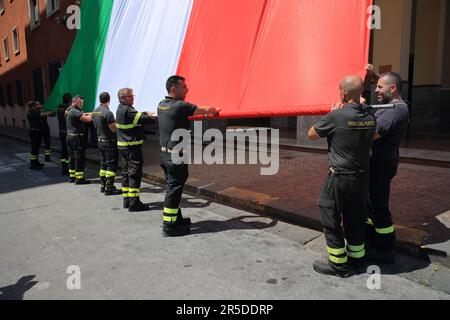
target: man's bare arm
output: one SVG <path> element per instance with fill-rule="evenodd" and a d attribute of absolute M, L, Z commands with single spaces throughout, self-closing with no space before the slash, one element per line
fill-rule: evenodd
<path fill-rule="evenodd" d="M 42 117 L 48 116 L 46 117 L 52 117 L 56 116 L 56 113 L 54 111 L 51 111 L 42 113 L 41 114 Z"/>
<path fill-rule="evenodd" d="M 308 135 L 309 139 L 313 140 L 317 140 L 321 139 L 321 138 L 317 132 L 314 126 L 312 127 L 311 127 L 308 133 Z"/>
<path fill-rule="evenodd" d="M 377 140 L 381 138 L 381 136 L 377 131 L 374 136 L 374 140 Z"/>
<path fill-rule="evenodd" d="M 84 114 L 80 117 L 80 121 L 87 123 L 89 123 L 93 122 L 93 120 L 92 115 L 88 113 L 89 114 Z"/>
<path fill-rule="evenodd" d="M 198 106 L 194 114 L 194 116 L 200 115 L 208 117 L 215 117 L 219 116 L 221 110 L 214 107 L 204 106 Z"/>
<path fill-rule="evenodd" d="M 158 119 L 157 114 L 155 112 L 151 112 L 147 111 L 148 112 L 143 112 L 144 115 L 145 113 L 148 117 L 154 119 L 152 120 Z"/>
<path fill-rule="evenodd" d="M 116 133 L 117 131 L 117 127 L 116 122 L 109 124 L 108 126 L 111 131 L 111 132 Z"/>
<path fill-rule="evenodd" d="M 370 64 L 368 64 L 365 68 L 365 69 L 368 73 L 369 76 L 372 77 L 372 80 L 377 81 L 378 81 L 381 76 L 381 75 L 376 72 L 375 69 L 374 65 Z"/>

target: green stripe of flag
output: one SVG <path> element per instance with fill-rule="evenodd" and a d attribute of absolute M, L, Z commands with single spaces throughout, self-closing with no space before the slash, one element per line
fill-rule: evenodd
<path fill-rule="evenodd" d="M 51 94 L 48 98 L 45 104 L 45 110 L 56 110 L 58 105 L 62 102 L 62 95 L 67 92 L 73 95 L 79 94 L 84 97 L 84 110 L 88 112 L 94 110 L 96 103 L 96 95 L 100 74 L 109 25 L 114 0 L 90 0 L 88 1 L 82 1 L 81 10 L 81 29 L 77 31 L 77 35 L 74 41 L 71 51 L 58 80 Z"/>

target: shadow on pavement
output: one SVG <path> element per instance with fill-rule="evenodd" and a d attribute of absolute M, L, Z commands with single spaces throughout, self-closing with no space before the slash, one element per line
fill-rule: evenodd
<path fill-rule="evenodd" d="M 432 219 L 431 218 L 428 224 L 427 223 L 427 228 L 429 235 L 425 240 L 424 243 L 425 245 L 429 245 L 442 243 L 448 241 L 450 238 L 450 229 L 436 218 Z"/>
<path fill-rule="evenodd" d="M 151 194 L 160 194 L 165 192 L 165 189 L 163 187 L 157 186 L 154 186 L 150 187 L 145 187 L 141 189 L 141 194 L 146 194 L 144 193 Z"/>
<path fill-rule="evenodd" d="M 22 277 L 16 284 L 1 288 L 0 289 L 0 300 L 23 300 L 24 296 L 25 293 L 35 286 L 38 282 L 36 281 L 31 281 L 37 276 L 32 276 Z"/>
<path fill-rule="evenodd" d="M 253 221 L 247 222 L 243 219 L 260 219 L 260 217 L 250 216 L 241 216 L 224 221 L 220 221 L 212 220 L 202 221 L 192 224 L 191 231 L 192 235 L 196 234 L 215 233 L 222 232 L 230 230 L 239 230 L 246 229 L 244 230 L 255 229 L 260 230 L 275 227 L 278 223 L 278 221 L 274 219 L 271 219 L 271 222 L 267 223 L 259 221 Z"/>
<path fill-rule="evenodd" d="M 215 233 L 230 230 L 256 229 L 258 230 L 270 228 L 276 226 L 279 221 L 271 218 L 268 218 L 272 221 L 268 223 L 260 221 L 251 221 L 251 219 L 261 219 L 261 216 L 241 216 L 224 221 L 209 220 L 192 223 L 190 235 L 196 234 Z M 202 200 L 201 202 L 194 198 L 192 199 L 184 198 L 182 201 L 181 208 L 192 208 L 197 209 L 210 207 L 211 201 Z M 150 207 L 150 211 L 160 211 L 162 214 L 164 207 L 164 202 L 157 202 L 153 203 L 147 203 Z"/>
<path fill-rule="evenodd" d="M 408 256 L 400 254 L 397 254 L 396 260 L 396 264 L 394 265 L 381 264 L 377 267 L 380 267 L 382 275 L 395 275 L 408 274 L 412 272 L 420 270 L 425 269 L 431 264 L 424 260 L 418 259 Z M 377 265 L 373 263 L 369 265 Z"/>

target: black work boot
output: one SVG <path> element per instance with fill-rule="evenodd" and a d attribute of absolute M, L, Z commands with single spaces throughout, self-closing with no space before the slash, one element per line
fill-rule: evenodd
<path fill-rule="evenodd" d="M 65 176 L 69 176 L 69 171 L 68 164 L 64 162 L 62 162 L 61 165 L 61 174 Z"/>
<path fill-rule="evenodd" d="M 378 264 L 393 265 L 396 263 L 395 250 L 378 250 L 380 249 L 372 251 L 369 257 L 370 262 Z"/>
<path fill-rule="evenodd" d="M 163 236 L 166 237 L 178 237 L 187 235 L 191 232 L 189 226 L 180 224 L 180 223 L 171 224 L 167 223 L 163 223 Z"/>
<path fill-rule="evenodd" d="M 190 226 L 192 223 L 190 218 L 184 218 L 182 214 L 181 210 L 180 208 L 177 217 L 177 224 L 179 225 L 186 226 Z"/>
<path fill-rule="evenodd" d="M 135 212 L 141 212 L 150 210 L 150 208 L 149 206 L 142 203 L 139 199 L 140 198 L 138 198 L 130 199 L 130 201 L 128 210 L 130 213 Z"/>
<path fill-rule="evenodd" d="M 83 178 L 84 179 L 76 179 L 75 184 L 76 185 L 87 185 L 91 184 L 91 181 L 89 181 Z"/>
<path fill-rule="evenodd" d="M 101 193 L 105 193 L 106 187 L 106 179 L 105 177 L 101 177 L 101 186 L 100 191 Z"/>
<path fill-rule="evenodd" d="M 129 187 L 125 186 L 122 183 L 122 187 L 123 203 L 123 207 L 124 209 L 128 209 L 130 205 L 130 198 L 128 197 L 128 193 Z"/>
<path fill-rule="evenodd" d="M 39 171 L 43 169 L 42 167 L 31 164 L 30 165 L 30 170 L 32 170 Z"/>
<path fill-rule="evenodd" d="M 31 160 L 30 165 L 30 170 L 42 170 L 44 166 L 45 165 L 40 164 L 38 160 Z"/>
<path fill-rule="evenodd" d="M 105 196 L 109 196 L 120 195 L 122 194 L 122 190 L 118 190 L 114 185 L 114 178 L 108 178 L 106 179 L 105 188 Z"/>
<path fill-rule="evenodd" d="M 76 179 L 76 177 L 75 170 L 71 170 L 69 166 L 69 174 L 70 180 L 69 178 L 69 183 L 75 183 Z"/>
<path fill-rule="evenodd" d="M 361 258 L 357 259 L 349 257 L 349 266 L 358 274 L 362 274 L 367 273 L 368 265 L 367 261 L 365 258 Z"/>
<path fill-rule="evenodd" d="M 39 167 L 44 168 L 45 166 L 42 162 L 41 164 L 39 160 L 36 160 L 36 165 Z"/>
<path fill-rule="evenodd" d="M 315 271 L 321 274 L 339 277 L 342 278 L 347 278 L 351 276 L 349 269 L 347 264 L 344 264 L 338 267 L 330 262 L 331 261 L 326 262 L 317 260 L 313 263 L 313 267 Z"/>
<path fill-rule="evenodd" d="M 374 226 L 371 220 L 370 219 L 370 223 L 369 220 L 366 224 L 366 230 L 365 249 L 369 251 L 376 248 L 376 231 Z"/>
<path fill-rule="evenodd" d="M 51 155 L 51 149 L 46 149 L 45 152 L 45 162 L 52 162 Z"/>
<path fill-rule="evenodd" d="M 117 189 L 114 185 L 112 188 L 108 189 L 105 190 L 105 196 L 117 196 L 122 194 L 122 191 Z"/>

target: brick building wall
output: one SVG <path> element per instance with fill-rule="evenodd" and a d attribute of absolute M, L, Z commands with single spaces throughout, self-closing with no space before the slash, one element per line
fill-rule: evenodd
<path fill-rule="evenodd" d="M 66 15 L 67 6 L 80 3 L 75 0 L 0 0 L 0 8 L 4 6 L 0 18 L 0 124 L 19 127 L 24 127 L 28 126 L 25 120 L 26 109 L 23 104 L 30 100 L 45 100 L 49 95 L 63 65 L 69 53 L 77 31 L 68 29 L 58 21 Z M 19 40 L 19 51 L 15 53 L 13 31 L 16 27 Z M 6 60 L 3 39 L 8 38 L 8 47 L 10 55 L 9 61 Z M 55 127 L 52 122 L 52 132 Z"/>

